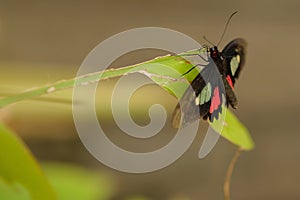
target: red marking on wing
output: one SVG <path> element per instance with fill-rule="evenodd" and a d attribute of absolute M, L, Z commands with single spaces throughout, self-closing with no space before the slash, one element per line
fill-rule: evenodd
<path fill-rule="evenodd" d="M 215 88 L 214 89 L 214 93 L 211 101 L 210 110 L 209 112 L 212 113 L 216 110 L 217 110 L 221 103 L 219 92 L 219 88 L 217 87 Z"/>
<path fill-rule="evenodd" d="M 228 76 L 227 74 L 226 79 L 233 90 L 233 88 L 234 88 L 232 80 L 229 74 Z"/>

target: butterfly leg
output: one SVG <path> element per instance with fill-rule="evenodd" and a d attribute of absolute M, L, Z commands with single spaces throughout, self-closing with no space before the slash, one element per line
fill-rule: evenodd
<path fill-rule="evenodd" d="M 184 76 L 190 72 L 197 67 L 202 67 L 206 65 L 197 64 L 195 65 L 187 71 L 180 76 Z"/>

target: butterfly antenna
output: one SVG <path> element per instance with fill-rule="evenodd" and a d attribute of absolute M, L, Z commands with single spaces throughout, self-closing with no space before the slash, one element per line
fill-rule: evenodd
<path fill-rule="evenodd" d="M 212 45 L 215 46 L 215 45 L 206 38 L 206 36 L 203 36 L 203 39 Z"/>
<path fill-rule="evenodd" d="M 234 15 L 238 12 L 236 10 L 235 12 L 231 14 L 226 23 L 225 26 L 224 30 L 218 43 L 217 44 L 218 47 L 221 42 L 225 34 L 228 27 L 229 23 Z"/>

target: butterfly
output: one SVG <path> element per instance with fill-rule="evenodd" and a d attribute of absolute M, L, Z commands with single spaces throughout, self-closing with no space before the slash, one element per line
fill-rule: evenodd
<path fill-rule="evenodd" d="M 172 121 L 172 126 L 178 128 L 182 124 L 183 126 L 196 120 L 200 117 L 206 120 L 207 118 L 211 122 L 218 119 L 222 111 L 222 105 L 229 106 L 229 105 L 233 108 L 237 108 L 238 101 L 234 91 L 234 85 L 245 63 L 245 53 L 247 45 L 245 39 L 237 38 L 228 43 L 221 52 L 218 50 L 217 46 L 210 47 L 204 47 L 208 55 L 208 63 L 192 81 L 191 84 L 191 89 L 187 89 L 183 95 L 180 101 L 175 108 Z"/>

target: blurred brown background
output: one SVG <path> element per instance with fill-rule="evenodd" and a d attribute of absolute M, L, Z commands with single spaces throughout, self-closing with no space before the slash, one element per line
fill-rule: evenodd
<path fill-rule="evenodd" d="M 112 35 L 136 27 L 153 26 L 170 28 L 186 34 L 204 44 L 203 36 L 216 43 L 219 39 L 228 16 L 235 11 L 239 11 L 238 15 L 234 17 L 224 38 L 220 48 L 232 39 L 238 37 L 244 37 L 248 43 L 247 63 L 237 84 L 236 92 L 239 98 L 239 108 L 234 112 L 249 129 L 256 143 L 256 148 L 250 152 L 243 153 L 236 166 L 232 180 L 232 199 L 254 200 L 252 199 L 271 200 L 284 199 L 289 200 L 300 199 L 300 174 L 298 170 L 300 165 L 299 134 L 300 95 L 299 90 L 300 36 L 300 2 L 296 0 L 286 1 L 174 1 L 140 1 L 136 0 L 120 1 L 71 1 L 55 2 L 54 1 L 0 1 L 0 55 L 1 73 L 0 88 L 2 96 L 63 79 L 74 77 L 85 56 L 100 42 Z M 94 159 L 84 148 L 77 136 L 72 119 L 70 99 L 72 90 L 52 95 L 67 100 L 61 104 L 32 101 L 22 102 L 1 111 L 1 117 L 23 137 L 34 153 L 40 160 L 58 160 L 78 163 L 86 167 L 99 168 L 110 174 L 117 181 L 117 189 L 114 199 L 124 199 L 126 195 L 139 194 L 154 199 L 223 199 L 222 189 L 227 166 L 236 147 L 223 139 L 219 140 L 211 155 L 200 161 L 197 156 L 203 136 L 201 129 L 192 147 L 177 162 L 162 170 L 146 174 L 128 174 L 109 169 Z M 117 61 L 113 66 L 122 66 L 135 63 L 152 58 L 158 54 L 154 50 L 129 55 Z M 174 108 L 176 100 L 155 87 L 150 87 L 151 92 L 163 93 L 165 102 L 171 102 Z M 147 95 L 147 90 L 143 89 L 143 95 Z M 119 136 L 112 134 L 117 141 Z"/>

